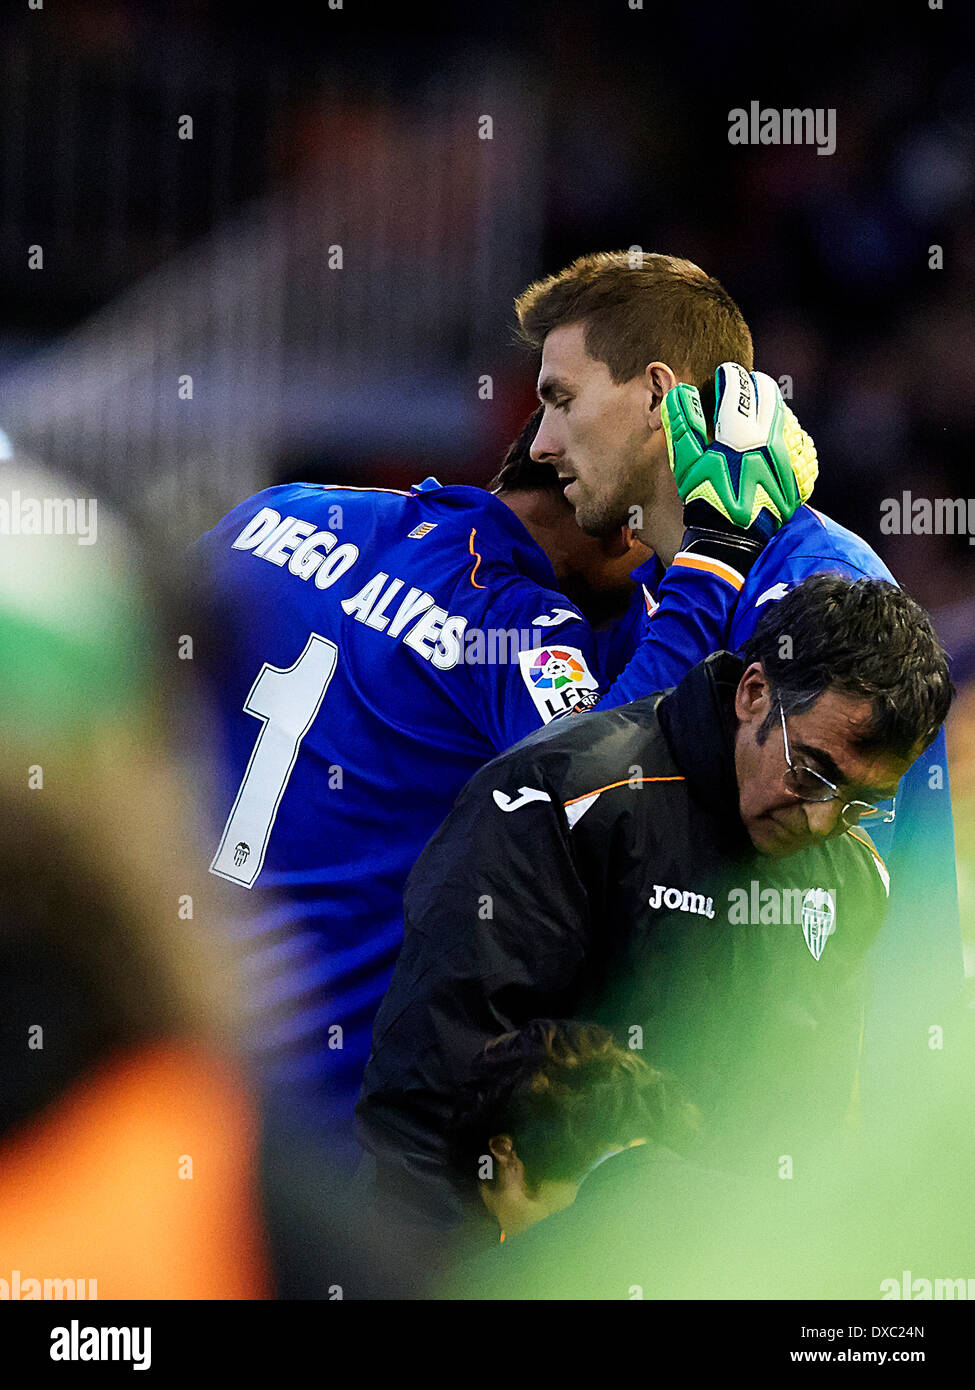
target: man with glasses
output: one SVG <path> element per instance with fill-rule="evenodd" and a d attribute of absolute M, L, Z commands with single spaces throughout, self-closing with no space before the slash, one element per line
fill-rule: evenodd
<path fill-rule="evenodd" d="M 681 1079 L 702 1111 L 718 1159 L 763 1176 L 787 1143 L 790 1162 L 831 1127 L 842 1127 L 852 1093 L 863 1029 L 861 962 L 882 924 L 889 887 L 888 871 L 858 822 L 884 819 L 904 771 L 937 735 L 953 695 L 946 660 L 923 610 L 886 581 L 820 573 L 768 605 L 741 657 L 719 652 L 693 668 L 675 688 L 605 712 L 599 709 L 528 738 L 476 774 L 420 857 L 407 884 L 405 945 L 377 1022 L 359 1106 L 360 1138 L 376 1159 L 376 1191 L 424 1220 L 457 1221 L 459 1184 L 450 1173 L 447 1139 L 453 1100 L 474 1057 L 491 1038 L 543 1016 L 594 1019 Z M 783 1131 L 784 1117 L 801 1097 L 809 1126 Z"/>
<path fill-rule="evenodd" d="M 788 770 L 785 776 L 786 784 L 799 800 L 811 803 L 825 803 L 843 799 L 843 795 L 836 784 L 801 762 L 795 762 L 790 753 L 788 734 L 784 709 L 779 701 L 778 708 L 781 721 L 785 754 Z M 889 801 L 878 806 L 866 801 L 853 799 L 843 803 L 840 818 L 844 826 L 849 829 L 858 824 L 861 819 L 877 817 L 876 823 L 890 824 L 895 820 L 896 797 L 892 796 Z M 835 768 L 832 757 L 820 751 L 818 755 Z"/>

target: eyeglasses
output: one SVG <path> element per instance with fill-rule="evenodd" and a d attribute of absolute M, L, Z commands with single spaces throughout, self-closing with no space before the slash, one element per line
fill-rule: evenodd
<path fill-rule="evenodd" d="M 784 711 L 780 701 L 779 708 L 783 735 L 785 755 L 788 768 L 785 778 L 786 787 L 799 799 L 813 803 L 823 803 L 840 798 L 841 794 L 838 787 L 822 775 L 802 764 L 794 764 L 791 757 Z M 891 798 L 889 807 L 877 806 L 860 800 L 852 800 L 845 803 L 841 811 L 841 821 L 847 828 L 851 828 L 864 818 L 879 818 L 878 823 L 892 823 L 895 817 L 895 799 Z"/>

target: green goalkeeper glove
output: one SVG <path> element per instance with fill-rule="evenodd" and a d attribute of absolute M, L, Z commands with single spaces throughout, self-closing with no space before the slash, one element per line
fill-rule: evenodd
<path fill-rule="evenodd" d="M 777 383 L 765 373 L 750 373 L 736 363 L 724 363 L 715 374 L 715 438 L 711 445 L 697 387 L 681 383 L 666 394 L 661 410 L 671 467 L 684 505 L 685 536 L 680 550 L 725 563 L 744 576 L 767 542 L 811 494 L 818 470 L 815 446 L 781 396 Z"/>

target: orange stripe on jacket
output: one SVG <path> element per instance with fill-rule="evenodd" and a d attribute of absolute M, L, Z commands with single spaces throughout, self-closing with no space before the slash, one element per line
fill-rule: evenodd
<path fill-rule="evenodd" d="M 663 777 L 645 777 L 624 779 L 586 793 L 563 803 L 563 806 L 569 806 L 593 796 L 598 795 L 605 791 L 624 785 L 630 785 L 634 782 L 673 782 L 686 780 L 684 776 L 667 776 Z"/>
<path fill-rule="evenodd" d="M 708 559 L 681 551 L 675 557 L 674 564 L 712 573 L 725 580 L 737 591 L 741 591 L 744 583 L 744 578 L 739 572 L 717 560 Z"/>

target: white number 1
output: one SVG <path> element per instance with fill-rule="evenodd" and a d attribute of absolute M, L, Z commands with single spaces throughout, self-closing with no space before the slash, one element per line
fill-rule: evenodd
<path fill-rule="evenodd" d="M 315 720 L 338 661 L 338 648 L 332 641 L 312 633 L 302 654 L 290 668 L 283 669 L 264 663 L 243 705 L 244 710 L 263 722 L 215 856 L 209 871 L 251 889 L 261 871 L 278 808 L 296 761 L 301 742 Z"/>

